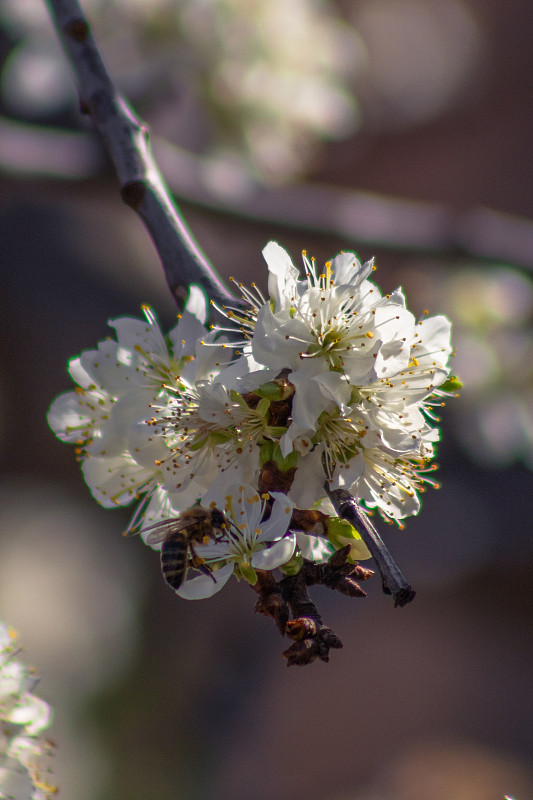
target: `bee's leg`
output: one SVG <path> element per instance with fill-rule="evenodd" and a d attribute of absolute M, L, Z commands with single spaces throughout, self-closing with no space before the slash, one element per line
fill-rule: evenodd
<path fill-rule="evenodd" d="M 190 556 L 190 560 L 193 567 L 201 572 L 205 575 L 210 576 L 216 584 L 216 580 L 213 574 L 212 570 L 205 562 L 205 560 L 198 556 L 194 549 L 193 543 L 189 543 Z"/>

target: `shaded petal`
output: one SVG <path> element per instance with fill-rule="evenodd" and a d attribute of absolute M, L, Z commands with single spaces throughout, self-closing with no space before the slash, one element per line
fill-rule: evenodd
<path fill-rule="evenodd" d="M 374 271 L 374 260 L 373 258 L 363 264 L 362 265 L 354 252 L 342 252 L 333 258 L 332 263 L 332 267 L 335 277 L 335 283 L 339 286 L 347 283 L 351 287 L 357 287 Z"/>
<path fill-rule="evenodd" d="M 174 357 L 177 361 L 181 360 L 183 357 L 194 354 L 199 340 L 205 337 L 207 332 L 203 324 L 193 315 L 184 311 L 177 325 L 169 332 L 168 336 L 171 343 Z"/>
<path fill-rule="evenodd" d="M 127 317 L 116 318 L 109 321 L 109 325 L 115 329 L 119 347 L 119 358 L 122 363 L 129 366 L 134 366 L 142 356 L 138 349 L 145 353 L 157 354 L 168 360 L 168 348 L 154 313 L 151 309 L 145 308 L 145 312 L 149 317 L 151 321 Z M 99 347 L 105 343 L 99 343 Z"/>
<path fill-rule="evenodd" d="M 363 474 L 366 468 L 366 463 L 360 452 L 355 457 L 350 460 L 346 466 L 342 466 L 338 465 L 334 474 L 331 486 L 332 489 L 342 488 L 346 489 L 354 484 Z"/>
<path fill-rule="evenodd" d="M 254 552 L 251 558 L 251 563 L 254 568 L 262 570 L 272 570 L 286 563 L 293 555 L 296 544 L 296 535 L 292 533 L 275 542 L 272 546 Z"/>
<path fill-rule="evenodd" d="M 92 350 L 84 351 L 80 356 L 82 368 L 90 375 L 95 383 L 103 387 L 114 397 L 119 397 L 131 389 L 138 377 L 135 367 L 130 363 L 124 363 L 132 361 L 131 352 L 124 350 L 113 340 L 106 340 L 98 344 L 98 350 Z"/>
<path fill-rule="evenodd" d="M 275 501 L 272 507 L 270 518 L 265 522 L 259 523 L 262 529 L 261 535 L 258 537 L 258 541 L 273 541 L 282 537 L 286 532 L 290 523 L 293 506 L 287 495 L 279 492 L 270 492 Z"/>
<path fill-rule="evenodd" d="M 70 392 L 59 395 L 53 402 L 47 414 L 48 423 L 57 436 L 63 441 L 74 443 L 81 439 L 84 439 L 94 434 L 94 429 L 107 422 L 112 404 L 110 401 L 101 406 L 99 402 L 99 397 L 90 392 Z"/>
<path fill-rule="evenodd" d="M 269 294 L 275 304 L 275 311 L 277 311 L 282 307 L 286 307 L 294 293 L 299 276 L 299 271 L 293 264 L 290 255 L 277 242 L 271 241 L 264 247 L 262 253 L 264 258 L 267 263 L 269 272 L 268 286 Z"/>
<path fill-rule="evenodd" d="M 189 287 L 189 291 L 184 311 L 193 316 L 203 325 L 205 325 L 207 318 L 208 301 L 204 290 L 198 285 L 192 283 Z"/>
<path fill-rule="evenodd" d="M 152 470 L 159 469 L 156 465 L 155 461 L 162 461 L 169 456 L 170 451 L 166 444 L 166 440 L 160 436 L 154 436 L 154 431 L 153 427 L 146 424 L 144 420 L 135 422 L 130 428 L 127 438 L 127 448 L 135 462 L 142 466 Z"/>
<path fill-rule="evenodd" d="M 82 365 L 80 357 L 75 357 L 69 361 L 68 367 L 68 371 L 73 381 L 83 388 L 85 389 L 94 388 L 94 380 L 84 368 Z"/>
<path fill-rule="evenodd" d="M 308 534 L 298 531 L 296 534 L 297 543 L 304 558 L 317 563 L 325 563 L 334 552 L 334 547 L 328 540 L 323 537 Z"/>
<path fill-rule="evenodd" d="M 298 367 L 301 362 L 299 354 L 306 351 L 308 346 L 314 341 L 307 325 L 299 319 L 292 319 L 287 312 L 281 312 L 275 316 L 272 312 L 270 305 L 265 304 L 258 312 L 252 343 L 252 352 L 255 359 L 260 363 L 270 368 Z"/>
<path fill-rule="evenodd" d="M 110 457 L 88 457 L 83 461 L 82 470 L 86 481 L 95 499 L 103 506 L 109 508 L 126 505 L 138 498 L 138 493 L 146 490 L 146 485 L 156 477 L 157 473 L 155 469 L 149 470 L 137 464 L 127 452 L 119 455 Z"/>
<path fill-rule="evenodd" d="M 301 508 L 311 508 L 313 504 L 324 496 L 324 483 L 326 479 L 322 464 L 322 449 L 318 447 L 315 450 L 300 458 L 298 468 L 296 469 L 295 478 L 288 495 L 296 507 Z"/>
<path fill-rule="evenodd" d="M 212 596 L 222 589 L 232 575 L 234 567 L 233 563 L 229 563 L 219 570 L 213 572 L 212 577 L 208 575 L 203 575 L 185 581 L 176 592 L 180 597 L 190 600 L 204 599 Z"/>

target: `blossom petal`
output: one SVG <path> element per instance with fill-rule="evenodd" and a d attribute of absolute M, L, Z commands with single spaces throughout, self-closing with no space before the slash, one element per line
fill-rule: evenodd
<path fill-rule="evenodd" d="M 294 292 L 299 274 L 298 270 L 293 264 L 289 254 L 277 242 L 271 241 L 264 247 L 262 253 L 268 266 L 269 274 L 268 286 L 270 296 L 274 302 L 274 310 L 277 311 L 286 304 Z"/>
<path fill-rule="evenodd" d="M 373 258 L 362 265 L 354 252 L 343 252 L 332 258 L 332 270 L 335 276 L 335 283 L 340 286 L 346 284 L 353 288 L 358 287 L 374 270 L 374 260 Z"/>
<path fill-rule="evenodd" d="M 204 327 L 207 319 L 208 301 L 205 292 L 200 285 L 192 284 L 189 287 L 188 297 L 185 306 L 185 312 L 193 316 L 194 316 Z"/>
<path fill-rule="evenodd" d="M 178 361 L 184 357 L 194 354 L 198 340 L 206 336 L 207 331 L 204 326 L 194 314 L 184 311 L 177 325 L 169 332 L 168 337 L 171 343 L 174 357 Z"/>
<path fill-rule="evenodd" d="M 334 547 L 328 540 L 323 537 L 308 534 L 298 531 L 296 535 L 297 544 L 304 558 L 317 563 L 325 563 L 334 552 Z"/>
<path fill-rule="evenodd" d="M 234 563 L 229 563 L 212 573 L 212 576 L 203 574 L 199 576 L 185 581 L 176 591 L 179 596 L 185 599 L 191 600 L 204 599 L 212 596 L 222 589 L 233 573 L 234 567 Z"/>
<path fill-rule="evenodd" d="M 272 545 L 263 549 L 255 551 L 251 558 L 251 563 L 254 568 L 262 570 L 272 570 L 288 562 L 293 555 L 296 544 L 296 535 L 291 533 L 277 541 Z"/>
<path fill-rule="evenodd" d="M 82 468 L 85 479 L 93 495 L 98 502 L 105 507 L 110 508 L 117 506 L 129 505 L 133 500 L 138 498 L 140 492 L 147 490 L 147 486 L 155 477 L 159 473 L 154 469 L 147 469 L 136 463 L 127 452 L 119 455 L 108 457 L 96 457 L 90 456 L 83 460 Z"/>
<path fill-rule="evenodd" d="M 257 541 L 273 541 L 283 537 L 290 523 L 293 507 L 291 501 L 285 494 L 278 492 L 270 492 L 274 500 L 272 507 L 271 514 L 268 520 L 260 523 L 262 532 Z"/>

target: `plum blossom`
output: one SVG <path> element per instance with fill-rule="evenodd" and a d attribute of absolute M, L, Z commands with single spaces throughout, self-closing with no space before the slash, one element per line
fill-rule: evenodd
<path fill-rule="evenodd" d="M 419 492 L 425 483 L 435 485 L 427 476 L 427 463 L 434 455 L 434 446 L 439 438 L 438 428 L 432 426 L 434 405 L 440 405 L 447 392 L 441 389 L 449 375 L 451 325 L 444 316 L 416 318 L 406 309 L 401 288 L 386 295 L 369 279 L 375 269 L 373 260 L 362 264 L 353 253 L 341 253 L 319 270 L 314 260 L 303 254 L 305 279 L 301 279 L 287 252 L 273 241 L 263 251 L 269 270 L 269 300 L 258 292 L 240 288 L 248 307 L 244 312 L 229 308 L 225 313 L 245 337 L 244 351 L 252 354 L 255 361 L 264 368 L 264 380 L 284 371 L 294 390 L 289 425 L 278 441 L 282 458 L 298 454 L 296 475 L 288 495 L 297 506 L 305 508 L 324 495 L 324 480 L 328 481 L 331 489 L 344 488 L 370 508 L 377 508 L 386 519 L 399 520 L 419 512 Z M 260 377 L 260 371 L 249 376 L 249 389 Z"/>
<path fill-rule="evenodd" d="M 117 335 L 70 361 L 70 373 L 78 388 L 55 399 L 47 419 L 60 440 L 75 443 L 85 479 L 96 500 L 106 507 L 124 506 L 141 499 L 128 530 L 142 530 L 177 517 L 195 504 L 225 508 L 229 523 L 224 535 L 194 547 L 207 569 L 184 582 L 176 593 L 185 598 L 207 597 L 217 592 L 233 574 L 255 585 L 258 573 L 310 562 L 324 564 L 347 543 L 359 558 L 370 557 L 355 528 L 347 541 L 330 536 L 328 524 L 290 527 L 291 515 L 319 508 L 330 491 L 346 490 L 361 506 L 399 524 L 420 511 L 420 495 L 426 486 L 434 486 L 432 462 L 440 436 L 435 411 L 449 394 L 450 323 L 444 315 L 417 319 L 407 308 L 401 287 L 385 295 L 372 279 L 376 267 L 372 259 L 362 264 L 353 252 L 342 252 L 321 267 L 303 252 L 303 277 L 281 245 L 271 241 L 263 251 L 268 267 L 268 297 L 255 285 L 239 287 L 244 302 L 220 309 L 230 324 L 205 330 L 206 310 L 203 295 L 193 292 L 177 325 L 165 337 L 152 310 L 144 307 L 144 319 L 119 318 L 110 322 Z"/>
<path fill-rule="evenodd" d="M 210 567 L 215 569 L 212 575 L 202 574 L 188 580 L 177 590 L 177 594 L 186 599 L 201 599 L 211 596 L 220 590 L 233 574 L 253 585 L 257 582 L 257 570 L 273 570 L 288 562 L 294 553 L 296 542 L 296 534 L 287 532 L 291 520 L 292 504 L 284 493 L 272 492 L 273 503 L 268 519 L 264 519 L 266 507 L 266 497 L 260 497 L 253 485 L 231 486 L 225 499 L 224 509 L 227 522 L 225 537 L 221 540 L 195 546 L 196 554 Z"/>
<path fill-rule="evenodd" d="M 219 360 L 222 348 L 205 346 L 213 343 L 214 334 L 208 334 L 203 324 L 206 314 L 205 301 L 193 292 L 177 324 L 165 338 L 153 310 L 143 306 L 145 320 L 124 317 L 109 322 L 116 332 L 116 340 L 107 339 L 99 343 L 97 349 L 85 351 L 69 363 L 69 373 L 77 385 L 76 390 L 60 395 L 53 403 L 48 414 L 48 422 L 61 441 L 75 443 L 85 479 L 95 499 L 106 508 L 128 505 L 145 493 L 143 511 L 149 511 L 149 518 L 156 516 L 160 509 L 170 507 L 170 496 L 179 495 L 181 503 L 194 502 L 198 493 L 195 488 L 189 498 L 181 495 L 177 487 L 162 488 L 163 481 L 161 465 L 169 453 L 165 439 L 152 436 L 153 431 L 146 423 L 154 403 L 167 404 L 173 396 L 189 393 L 195 380 L 213 378 L 220 370 Z"/>

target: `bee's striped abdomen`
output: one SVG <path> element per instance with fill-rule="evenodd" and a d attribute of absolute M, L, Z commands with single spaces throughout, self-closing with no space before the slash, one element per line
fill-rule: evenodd
<path fill-rule="evenodd" d="M 174 536 L 163 542 L 161 553 L 161 565 L 164 578 L 173 589 L 178 589 L 183 582 L 187 571 L 188 549 L 188 543 L 185 536 Z"/>

